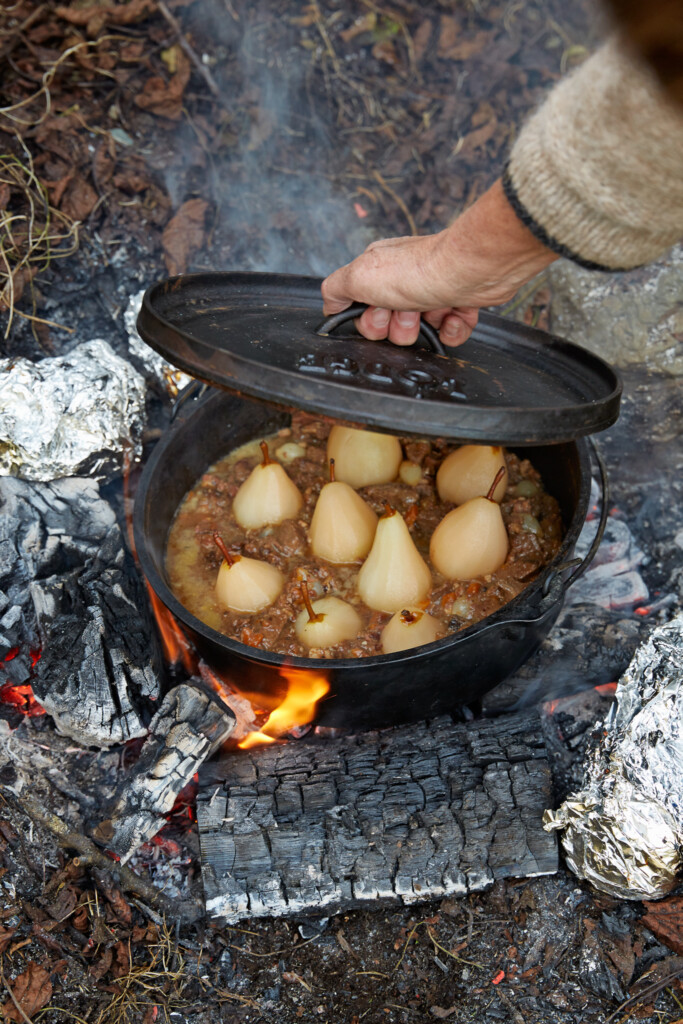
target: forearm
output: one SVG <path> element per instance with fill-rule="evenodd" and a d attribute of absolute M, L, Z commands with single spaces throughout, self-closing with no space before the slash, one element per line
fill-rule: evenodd
<path fill-rule="evenodd" d="M 480 305 L 499 305 L 509 300 L 521 286 L 558 258 L 523 222 L 515 212 L 506 197 L 500 179 L 481 197 L 438 236 L 442 265 L 450 269 L 446 290 L 453 294 L 467 287 L 467 294 L 458 298 Z"/>
<path fill-rule="evenodd" d="M 653 260 L 683 236 L 683 111 L 668 99 L 653 75 L 612 39 L 566 80 L 555 87 L 537 113 L 527 122 L 514 146 L 504 178 L 505 191 L 518 216 L 540 240 L 554 250 L 590 268 L 614 270 L 630 268 Z"/>

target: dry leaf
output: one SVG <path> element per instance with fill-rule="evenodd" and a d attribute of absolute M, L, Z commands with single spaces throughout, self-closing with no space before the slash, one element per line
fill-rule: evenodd
<path fill-rule="evenodd" d="M 469 157 L 478 149 L 484 146 L 494 135 L 498 127 L 498 122 L 493 109 L 488 103 L 483 103 L 471 118 L 472 129 L 456 147 L 456 153 L 460 158 Z"/>
<path fill-rule="evenodd" d="M 93 177 L 99 189 L 111 179 L 115 165 L 116 150 L 114 142 L 110 135 L 101 140 L 93 157 L 92 168 Z"/>
<path fill-rule="evenodd" d="M 26 971 L 10 983 L 14 997 L 26 1016 L 30 1017 L 50 1001 L 52 994 L 52 987 L 49 972 L 34 962 L 30 962 Z M 23 1024 L 25 1018 L 19 1011 L 12 1000 L 8 999 L 2 1008 L 6 1020 Z"/>
<path fill-rule="evenodd" d="M 38 267 L 23 267 L 18 269 L 13 272 L 10 285 L 9 279 L 0 293 L 0 311 L 10 308 L 13 303 L 16 304 L 21 298 L 26 286 L 38 272 Z"/>
<path fill-rule="evenodd" d="M 167 82 L 159 76 L 154 76 L 146 81 L 141 94 L 135 97 L 135 102 L 137 106 L 151 113 L 173 120 L 179 120 L 182 115 L 182 98 L 190 77 L 191 68 L 189 60 L 183 52 L 179 50 L 175 59 L 177 71 Z"/>
<path fill-rule="evenodd" d="M 641 923 L 653 933 L 655 937 L 668 946 L 679 955 L 683 955 L 683 897 L 671 897 L 661 902 L 643 902 L 647 912 L 641 919 Z"/>
<path fill-rule="evenodd" d="M 372 53 L 373 57 L 386 63 L 393 67 L 397 66 L 401 62 L 393 44 L 390 40 L 383 40 L 375 44 L 372 49 Z"/>
<path fill-rule="evenodd" d="M 107 948 L 104 952 L 101 958 L 95 963 L 91 965 L 88 971 L 89 975 L 96 981 L 100 981 L 109 970 L 111 966 L 113 958 L 113 952 L 111 948 Z"/>
<path fill-rule="evenodd" d="M 98 200 L 97 192 L 92 187 L 82 176 L 76 174 L 68 184 L 60 203 L 60 210 L 75 221 L 84 221 L 92 211 Z"/>
<path fill-rule="evenodd" d="M 205 216 L 209 205 L 204 199 L 193 199 L 185 202 L 169 222 L 162 235 L 162 245 L 166 266 L 170 276 L 185 273 L 190 255 L 202 246 L 205 238 Z"/>
<path fill-rule="evenodd" d="M 424 20 L 418 28 L 413 38 L 413 45 L 415 60 L 419 63 L 426 52 L 430 42 L 432 34 L 432 24 L 430 20 Z"/>
<path fill-rule="evenodd" d="M 0 926 L 0 953 L 5 951 L 12 937 L 15 933 L 17 929 L 15 927 L 7 928 Z"/>
<path fill-rule="evenodd" d="M 130 973 L 131 965 L 131 959 L 128 946 L 122 941 L 118 941 L 114 947 L 114 963 L 111 969 L 112 977 L 117 978 L 124 977 Z"/>
<path fill-rule="evenodd" d="M 440 31 L 437 50 L 437 56 L 443 59 L 458 60 L 467 60 L 484 49 L 490 42 L 490 33 L 484 30 L 478 32 L 472 37 L 468 39 L 462 39 L 460 31 L 460 23 L 451 15 L 441 15 Z"/>
<path fill-rule="evenodd" d="M 345 44 L 355 39 L 358 35 L 368 32 L 372 32 L 375 28 L 377 23 L 377 14 L 373 11 L 369 11 L 355 19 L 351 27 L 341 32 L 340 35 Z"/>
<path fill-rule="evenodd" d="M 79 1 L 68 6 L 57 6 L 55 13 L 62 18 L 72 24 L 80 26 L 87 26 L 89 35 L 93 34 L 105 24 L 127 25 L 141 20 L 157 10 L 155 0 L 130 0 L 126 3 L 113 4 L 96 1 L 84 7 Z"/>

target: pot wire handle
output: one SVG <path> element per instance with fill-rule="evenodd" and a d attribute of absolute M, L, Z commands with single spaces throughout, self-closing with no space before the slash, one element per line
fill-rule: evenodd
<path fill-rule="evenodd" d="M 170 416 L 170 423 L 174 422 L 176 418 L 182 411 L 188 402 L 200 398 L 210 386 L 200 380 L 195 379 L 182 390 L 177 396 L 172 406 Z"/>
<path fill-rule="evenodd" d="M 544 597 L 548 595 L 552 585 L 565 570 L 577 567 L 564 584 L 566 590 L 577 581 L 585 572 L 593 561 L 604 535 L 609 512 L 610 498 L 609 484 L 605 462 L 594 439 L 590 436 L 588 440 L 599 471 L 601 491 L 601 507 L 599 523 L 595 536 L 584 558 L 575 558 L 556 566 L 547 578 L 543 586 L 542 593 Z"/>
<path fill-rule="evenodd" d="M 364 304 L 357 303 L 342 311 L 327 318 L 316 330 L 316 334 L 326 337 L 337 327 L 360 316 L 369 307 Z M 419 335 L 423 337 L 435 353 L 444 356 L 448 356 L 435 329 L 421 317 Z"/>

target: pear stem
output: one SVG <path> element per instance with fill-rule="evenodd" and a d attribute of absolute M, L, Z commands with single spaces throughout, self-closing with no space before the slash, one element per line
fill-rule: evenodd
<path fill-rule="evenodd" d="M 272 460 L 270 459 L 268 446 L 265 441 L 261 441 L 259 445 L 263 455 L 263 461 L 262 465 L 265 466 L 271 464 Z"/>
<path fill-rule="evenodd" d="M 330 482 L 335 482 L 335 462 L 334 458 L 329 458 L 329 472 Z"/>
<path fill-rule="evenodd" d="M 492 501 L 497 486 L 500 481 L 504 475 L 506 471 L 505 467 L 501 466 L 498 471 L 488 492 L 486 496 L 487 499 Z"/>
<path fill-rule="evenodd" d="M 405 625 L 413 624 L 421 618 L 422 613 L 418 612 L 414 612 L 408 609 L 403 609 L 400 614 L 400 619 Z"/>
<path fill-rule="evenodd" d="M 214 542 L 219 549 L 229 567 L 231 567 L 236 561 L 235 557 L 231 555 L 221 536 L 216 531 L 213 535 Z"/>
<path fill-rule="evenodd" d="M 313 609 L 309 594 L 307 581 L 303 580 L 300 585 L 300 588 L 303 601 L 309 616 L 309 623 L 313 623 L 322 621 L 324 617 L 323 614 L 316 614 Z"/>

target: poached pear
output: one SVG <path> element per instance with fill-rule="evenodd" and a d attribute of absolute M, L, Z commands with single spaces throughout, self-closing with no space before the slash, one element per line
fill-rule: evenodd
<path fill-rule="evenodd" d="M 334 596 L 322 598 L 311 604 L 306 581 L 301 584 L 302 596 L 306 607 L 297 617 L 295 624 L 295 631 L 299 640 L 309 648 L 326 648 L 357 636 L 362 628 L 362 620 L 354 608 L 346 602 Z"/>
<path fill-rule="evenodd" d="M 436 569 L 446 577 L 453 580 L 465 580 L 495 572 L 505 562 L 510 544 L 500 508 L 492 496 L 504 472 L 501 466 L 486 496 L 472 498 L 447 514 L 435 529 L 430 542 L 430 558 Z"/>
<path fill-rule="evenodd" d="M 303 498 L 298 488 L 290 478 L 281 464 L 270 460 L 267 444 L 263 440 L 260 444 L 263 455 L 263 462 L 254 468 L 251 473 L 239 488 L 233 502 L 233 511 L 238 524 L 244 529 L 257 529 L 267 525 L 273 525 L 295 517 L 303 505 Z"/>
<path fill-rule="evenodd" d="M 219 535 L 214 534 L 214 540 L 224 557 L 217 576 L 215 590 L 219 604 L 228 610 L 242 614 L 252 614 L 262 610 L 272 604 L 280 594 L 284 585 L 284 577 L 277 568 L 263 561 L 239 555 L 231 555 Z"/>
<path fill-rule="evenodd" d="M 431 572 L 415 546 L 403 517 L 395 510 L 388 507 L 386 513 L 380 518 L 371 550 L 358 575 L 357 585 L 358 593 L 366 605 L 375 610 L 392 613 L 423 600 L 431 590 L 432 582 Z"/>
<path fill-rule="evenodd" d="M 491 481 L 502 467 L 504 471 L 493 495 L 493 500 L 500 504 L 506 492 L 508 477 L 503 450 L 500 446 L 464 445 L 448 455 L 441 464 L 436 477 L 437 489 L 441 500 L 461 505 L 473 498 L 485 495 L 489 489 Z"/>
<path fill-rule="evenodd" d="M 330 458 L 330 482 L 323 487 L 315 507 L 309 530 L 309 538 L 313 552 L 318 557 L 335 564 L 355 562 L 364 558 L 371 549 L 377 525 L 377 515 L 349 484 L 335 479 L 335 460 Z"/>
<path fill-rule="evenodd" d="M 433 642 L 442 626 L 438 620 L 418 607 L 409 607 L 396 612 L 384 628 L 381 635 L 381 643 L 384 654 L 389 654 L 398 652 Z"/>
<path fill-rule="evenodd" d="M 329 435 L 327 445 L 327 458 L 335 461 L 336 478 L 354 488 L 360 488 L 368 485 L 387 483 L 395 480 L 403 457 L 400 442 L 396 436 L 334 425 Z"/>

